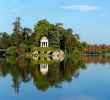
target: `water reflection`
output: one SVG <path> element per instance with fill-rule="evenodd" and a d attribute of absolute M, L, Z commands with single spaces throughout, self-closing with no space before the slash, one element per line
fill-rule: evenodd
<path fill-rule="evenodd" d="M 79 73 L 78 69 L 82 69 L 86 68 L 85 66 L 85 62 L 81 59 L 72 58 L 71 60 L 70 58 L 63 60 L 65 61 L 59 61 L 41 60 L 36 60 L 30 59 L 18 58 L 9 57 L 5 58 L 0 58 L 0 73 L 1 77 L 5 77 L 9 75 L 10 74 L 12 78 L 12 82 L 13 82 L 12 86 L 15 90 L 15 91 L 17 94 L 20 90 L 20 85 L 22 82 L 24 83 L 28 82 L 33 81 L 33 85 L 38 89 L 42 91 L 46 91 L 49 87 L 61 88 L 61 86 L 59 86 L 60 83 L 65 81 L 70 82 L 72 81 L 72 76 L 77 77 L 78 77 Z"/>
<path fill-rule="evenodd" d="M 40 71 L 42 75 L 46 75 L 48 71 L 48 64 L 40 64 Z"/>
<path fill-rule="evenodd" d="M 86 69 L 86 63 L 95 63 L 95 64 L 99 63 L 103 64 L 108 63 L 110 63 L 110 57 L 94 56 L 73 56 L 75 57 L 70 57 L 63 60 L 64 61 L 60 61 L 46 60 L 48 59 L 42 60 L 27 59 L 21 58 L 16 58 L 10 57 L 4 58 L 0 58 L 0 76 L 3 77 L 8 77 L 6 76 L 11 75 L 12 79 L 12 86 L 17 94 L 20 90 L 20 84 L 23 83 L 32 82 L 35 87 L 39 90 L 41 91 L 45 91 L 48 90 L 49 87 L 61 88 L 61 86 L 60 84 L 65 81 L 67 82 L 71 82 L 73 80 L 71 79 L 77 78 L 80 74 L 80 69 Z M 72 78 L 73 77 L 75 78 Z"/>
<path fill-rule="evenodd" d="M 110 56 L 107 56 L 98 55 L 94 56 L 83 56 L 83 59 L 86 61 L 84 62 L 89 64 L 92 63 L 96 64 L 100 63 L 98 64 L 105 64 L 110 63 Z"/>

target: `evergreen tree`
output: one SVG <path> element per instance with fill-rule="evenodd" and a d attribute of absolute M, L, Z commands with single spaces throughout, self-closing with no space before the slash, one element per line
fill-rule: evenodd
<path fill-rule="evenodd" d="M 21 28 L 20 17 L 17 17 L 15 22 L 13 24 L 14 28 L 13 29 L 13 34 L 20 34 L 21 32 Z"/>

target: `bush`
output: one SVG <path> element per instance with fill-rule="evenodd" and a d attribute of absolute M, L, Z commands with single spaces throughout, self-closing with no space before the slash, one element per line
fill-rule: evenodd
<path fill-rule="evenodd" d="M 28 46 L 24 44 L 19 44 L 19 48 L 16 48 L 16 46 L 13 46 L 8 48 L 6 53 L 4 54 L 9 55 L 18 55 L 16 54 L 20 55 L 26 53 L 24 52 L 28 52 Z"/>
<path fill-rule="evenodd" d="M 23 53 L 28 52 L 28 46 L 25 44 L 20 44 L 19 47 L 19 53 L 21 54 L 25 54 Z"/>
<path fill-rule="evenodd" d="M 8 48 L 6 53 L 4 54 L 9 55 L 16 55 L 16 48 L 17 47 L 13 46 Z"/>

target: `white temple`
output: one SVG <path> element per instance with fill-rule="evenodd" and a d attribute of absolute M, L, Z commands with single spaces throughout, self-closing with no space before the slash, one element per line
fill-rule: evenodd
<path fill-rule="evenodd" d="M 41 38 L 40 42 L 40 46 L 43 47 L 48 47 L 48 43 L 49 45 L 48 40 L 45 36 Z"/>
<path fill-rule="evenodd" d="M 40 64 L 40 71 L 42 75 L 46 75 L 48 71 L 48 64 Z"/>

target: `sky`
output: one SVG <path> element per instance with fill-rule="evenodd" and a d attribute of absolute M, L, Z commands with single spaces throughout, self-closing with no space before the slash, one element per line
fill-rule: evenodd
<path fill-rule="evenodd" d="M 22 27 L 28 27 L 33 29 L 35 24 L 40 20 L 42 19 L 46 19 L 51 23 L 63 23 L 64 27 L 67 28 L 72 28 L 74 32 L 80 35 L 81 41 L 85 41 L 89 43 L 90 44 L 110 44 L 110 0 L 0 0 L 0 32 L 7 32 L 10 34 L 12 33 L 12 29 L 13 29 L 12 23 L 14 22 L 16 17 L 21 17 L 21 23 Z"/>

